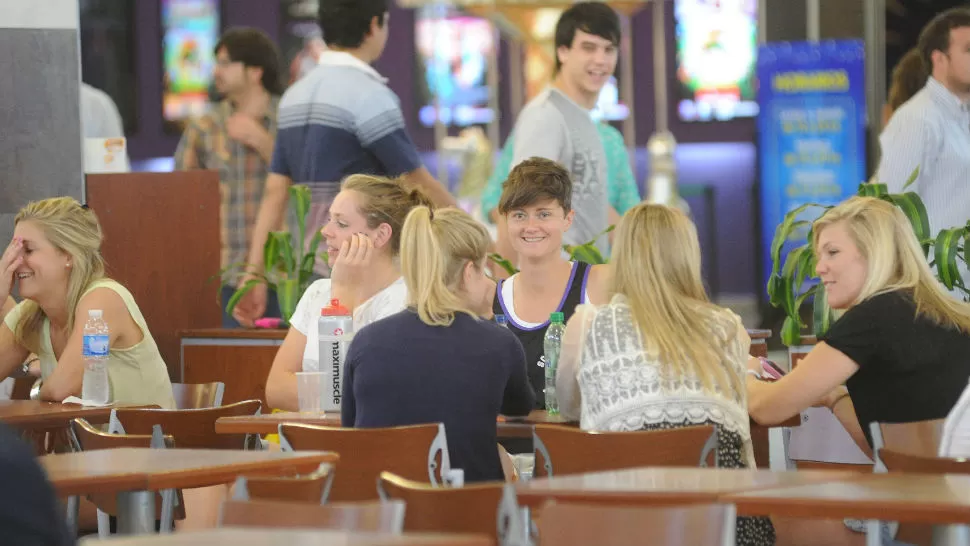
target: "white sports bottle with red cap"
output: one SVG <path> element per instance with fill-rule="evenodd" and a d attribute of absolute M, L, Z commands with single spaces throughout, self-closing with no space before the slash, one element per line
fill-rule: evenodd
<path fill-rule="evenodd" d="M 353 317 L 351 311 L 341 305 L 337 299 L 332 299 L 329 306 L 323 308 L 318 323 L 319 345 L 319 371 L 326 374 L 324 393 L 321 403 L 323 411 L 340 411 L 341 403 L 343 372 L 347 351 L 353 336 Z"/>

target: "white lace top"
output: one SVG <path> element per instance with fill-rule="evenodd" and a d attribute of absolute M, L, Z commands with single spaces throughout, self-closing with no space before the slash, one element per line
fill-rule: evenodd
<path fill-rule="evenodd" d="M 633 431 L 664 424 L 700 424 L 708 422 L 717 424 L 742 438 L 742 458 L 754 467 L 745 389 L 711 393 L 704 390 L 699 377 L 664 377 L 664 364 L 645 349 L 642 335 L 634 323 L 630 308 L 623 296 L 618 295 L 606 306 L 579 305 L 567 328 L 557 378 L 557 388 L 561 412 L 565 418 L 579 419 L 582 430 L 615 431 Z M 724 341 L 724 365 L 740 376 L 744 377 L 750 342 L 738 316 L 727 310 L 711 314 L 709 325 L 711 335 Z"/>
<path fill-rule="evenodd" d="M 331 303 L 331 279 L 320 279 L 310 285 L 298 303 L 291 322 L 292 327 L 306 336 L 307 340 L 303 354 L 303 371 L 318 371 L 319 359 L 318 320 L 322 309 Z M 355 308 L 353 312 L 354 331 L 358 331 L 365 326 L 386 317 L 404 310 L 407 304 L 408 294 L 404 279 L 400 278 Z"/>

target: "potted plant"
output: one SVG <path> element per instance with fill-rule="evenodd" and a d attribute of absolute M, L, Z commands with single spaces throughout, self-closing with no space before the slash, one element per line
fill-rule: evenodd
<path fill-rule="evenodd" d="M 226 312 L 230 314 L 243 296 L 259 284 L 265 284 L 275 291 L 283 319 L 288 323 L 296 309 L 297 303 L 311 283 L 313 275 L 313 268 L 322 234 L 318 231 L 307 244 L 304 244 L 306 232 L 306 220 L 310 209 L 311 197 L 310 189 L 304 185 L 291 185 L 288 190 L 290 207 L 296 218 L 296 234 L 285 231 L 270 232 L 264 247 L 263 262 L 263 272 L 247 282 L 236 291 L 227 303 Z M 245 270 L 246 264 L 233 264 L 220 272 L 220 276 Z"/>
<path fill-rule="evenodd" d="M 825 333 L 832 322 L 833 314 L 827 303 L 824 290 L 820 284 L 811 281 L 815 279 L 816 258 L 812 242 L 811 220 L 805 218 L 805 213 L 812 209 L 819 209 L 820 214 L 833 207 L 811 203 L 803 205 L 788 213 L 776 230 L 771 246 L 772 270 L 767 285 L 770 305 L 784 310 L 786 317 L 781 330 L 781 341 L 791 349 L 808 344 L 805 338 L 819 336 Z M 958 261 L 967 262 L 965 243 L 970 233 L 970 224 L 960 227 L 943 229 L 934 237 L 930 233 L 928 216 L 923 202 L 914 191 L 891 195 L 884 183 L 864 183 L 859 186 L 858 195 L 877 197 L 893 203 L 903 211 L 909 220 L 939 280 L 949 289 L 957 289 L 970 296 L 957 265 Z M 801 308 L 808 298 L 813 298 L 812 333 L 807 336 L 802 331 L 805 326 L 800 313 Z M 782 249 L 793 241 L 801 241 L 801 245 L 791 250 L 782 262 Z M 916 169 L 911 175 L 903 190 L 914 181 L 918 174 Z"/>

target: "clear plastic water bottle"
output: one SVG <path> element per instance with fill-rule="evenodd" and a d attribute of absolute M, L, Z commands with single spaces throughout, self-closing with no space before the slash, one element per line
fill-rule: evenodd
<path fill-rule="evenodd" d="M 559 415 L 559 407 L 556 389 L 556 376 L 563 336 L 565 329 L 563 312 L 553 312 L 550 317 L 550 322 L 544 338 L 545 382 L 544 398 L 547 412 L 552 415 Z"/>
<path fill-rule="evenodd" d="M 102 310 L 89 310 L 87 320 L 84 325 L 82 354 L 84 365 L 84 373 L 82 383 L 82 399 L 101 404 L 107 404 L 110 400 L 110 388 L 107 368 L 108 364 L 110 337 L 108 326 L 104 320 Z"/>
<path fill-rule="evenodd" d="M 324 395 L 320 407 L 325 411 L 340 411 L 345 360 L 354 331 L 353 317 L 351 311 L 340 304 L 339 299 L 332 299 L 330 305 L 322 309 L 318 322 L 319 350 L 319 371 L 326 374 L 326 385 L 322 386 Z"/>
<path fill-rule="evenodd" d="M 508 320 L 505 314 L 496 314 L 494 318 L 495 318 L 495 322 L 500 326 L 508 328 Z"/>

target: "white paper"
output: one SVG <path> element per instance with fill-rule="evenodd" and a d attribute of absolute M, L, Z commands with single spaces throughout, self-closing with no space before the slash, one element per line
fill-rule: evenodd
<path fill-rule="evenodd" d="M 63 400 L 62 403 L 79 404 L 83 406 L 92 407 L 105 407 L 111 405 L 111 403 L 100 403 L 88 400 L 84 400 L 75 396 L 70 396 Z"/>
<path fill-rule="evenodd" d="M 872 460 L 862 452 L 842 425 L 829 409 L 812 407 L 802 412 L 802 425 L 791 428 L 789 448 L 789 459 L 796 460 L 849 464 L 873 464 Z"/>
<path fill-rule="evenodd" d="M 125 138 L 84 138 L 84 167 L 85 173 L 120 173 L 129 171 Z"/>

